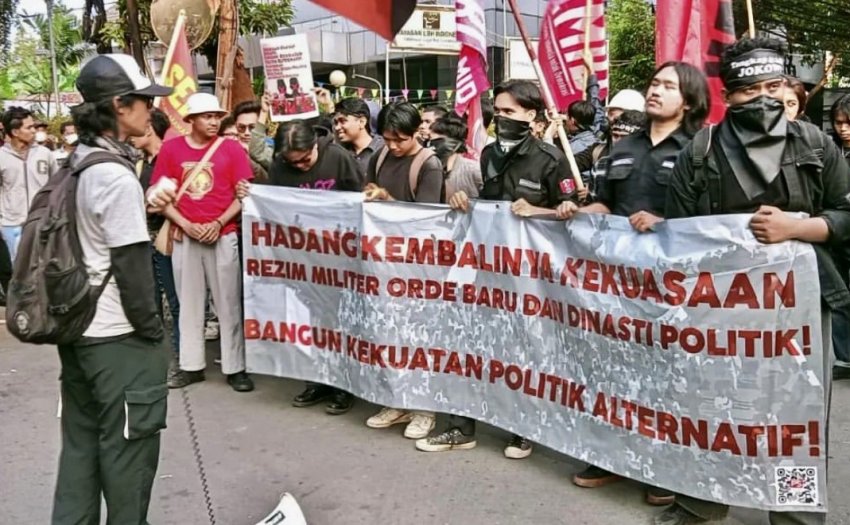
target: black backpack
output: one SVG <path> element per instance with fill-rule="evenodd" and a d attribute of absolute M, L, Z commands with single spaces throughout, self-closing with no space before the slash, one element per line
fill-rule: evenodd
<path fill-rule="evenodd" d="M 112 276 L 109 271 L 100 287 L 90 285 L 88 272 L 85 265 L 77 229 L 76 206 L 76 193 L 79 173 L 96 164 L 108 162 L 124 164 L 131 168 L 120 156 L 104 151 L 95 151 L 86 156 L 77 166 L 65 164 L 34 197 L 23 229 L 10 283 L 7 291 L 6 317 L 8 330 L 19 340 L 26 343 L 63 345 L 72 343 L 80 339 L 95 315 L 98 299 Z"/>

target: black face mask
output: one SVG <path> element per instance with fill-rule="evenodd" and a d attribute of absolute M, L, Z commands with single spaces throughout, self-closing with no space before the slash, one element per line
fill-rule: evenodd
<path fill-rule="evenodd" d="M 731 167 L 746 196 L 751 199 L 763 193 L 779 174 L 786 142 L 788 122 L 786 118 L 783 101 L 765 95 L 761 95 L 743 104 L 727 108 L 726 120 L 720 130 L 720 138 Z"/>
<path fill-rule="evenodd" d="M 454 154 L 457 153 L 459 149 L 463 146 L 463 142 L 449 137 L 443 137 L 439 138 L 431 139 L 430 145 L 445 168 L 448 159 Z"/>
<path fill-rule="evenodd" d="M 515 142 L 520 142 L 530 135 L 530 122 L 516 120 L 501 116 L 496 116 L 494 119 L 497 137 L 500 141 Z"/>

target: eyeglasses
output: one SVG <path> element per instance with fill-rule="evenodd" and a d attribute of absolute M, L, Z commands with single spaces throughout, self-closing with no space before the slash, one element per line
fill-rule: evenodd
<path fill-rule="evenodd" d="M 256 124 L 237 124 L 237 131 L 240 133 L 244 133 L 247 131 L 253 131 L 255 128 Z"/>

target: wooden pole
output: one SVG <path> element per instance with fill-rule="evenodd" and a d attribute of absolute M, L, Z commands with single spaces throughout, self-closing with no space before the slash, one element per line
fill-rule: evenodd
<path fill-rule="evenodd" d="M 176 47 L 179 34 L 185 24 L 186 16 L 185 10 L 180 10 L 172 32 L 171 39 L 164 60 L 160 78 L 160 84 L 167 85 L 166 81 L 171 64 L 173 60 L 173 56 Z M 154 107 L 159 107 L 161 99 L 161 97 L 157 97 L 154 102 Z"/>
<path fill-rule="evenodd" d="M 537 54 L 528 36 L 526 28 L 516 4 L 516 0 L 508 0 L 515 20 L 531 61 L 535 70 L 543 97 L 550 114 L 554 115 L 558 114 L 558 110 L 555 104 L 544 77 L 537 58 Z M 572 151 L 569 142 L 562 120 L 557 120 L 557 131 L 563 149 L 568 161 L 578 191 L 585 188 Z"/>
<path fill-rule="evenodd" d="M 754 14 L 752 0 L 747 0 L 746 4 L 747 6 L 748 17 L 749 33 L 749 38 L 754 39 L 756 35 L 755 29 Z"/>
<path fill-rule="evenodd" d="M 216 69 L 216 94 L 223 109 L 230 111 L 231 107 L 234 62 L 236 57 L 236 52 L 238 29 L 238 16 L 236 0 L 222 0 L 219 17 L 221 32 L 219 36 Z"/>
<path fill-rule="evenodd" d="M 126 0 L 126 13 L 128 25 L 128 41 L 131 53 L 134 57 L 141 68 L 145 70 L 145 61 L 139 25 L 137 0 Z"/>
<path fill-rule="evenodd" d="M 584 47 L 583 54 L 584 61 L 588 61 L 592 65 L 592 57 L 590 44 L 591 40 L 592 14 L 592 8 L 593 0 L 587 0 L 585 8 Z M 586 100 L 586 96 L 589 77 L 592 73 L 592 69 L 589 70 L 585 67 L 584 81 L 584 85 L 582 93 L 582 100 Z"/>

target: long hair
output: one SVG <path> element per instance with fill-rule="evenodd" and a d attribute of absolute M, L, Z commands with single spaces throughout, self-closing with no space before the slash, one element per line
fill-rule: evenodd
<path fill-rule="evenodd" d="M 689 106 L 685 110 L 681 125 L 686 134 L 692 136 L 703 127 L 710 112 L 711 106 L 709 87 L 706 77 L 700 70 L 689 64 L 677 61 L 668 61 L 657 68 L 651 77 L 650 82 L 665 68 L 673 68 L 677 74 L 679 81 L 679 90 L 685 106 Z"/>
<path fill-rule="evenodd" d="M 71 115 L 79 137 L 79 143 L 95 147 L 97 138 L 107 134 L 117 135 L 118 131 L 117 117 L 112 97 L 98 102 L 86 102 L 71 108 Z M 132 95 L 118 96 L 118 106 L 123 107 L 131 106 L 139 97 Z"/>

